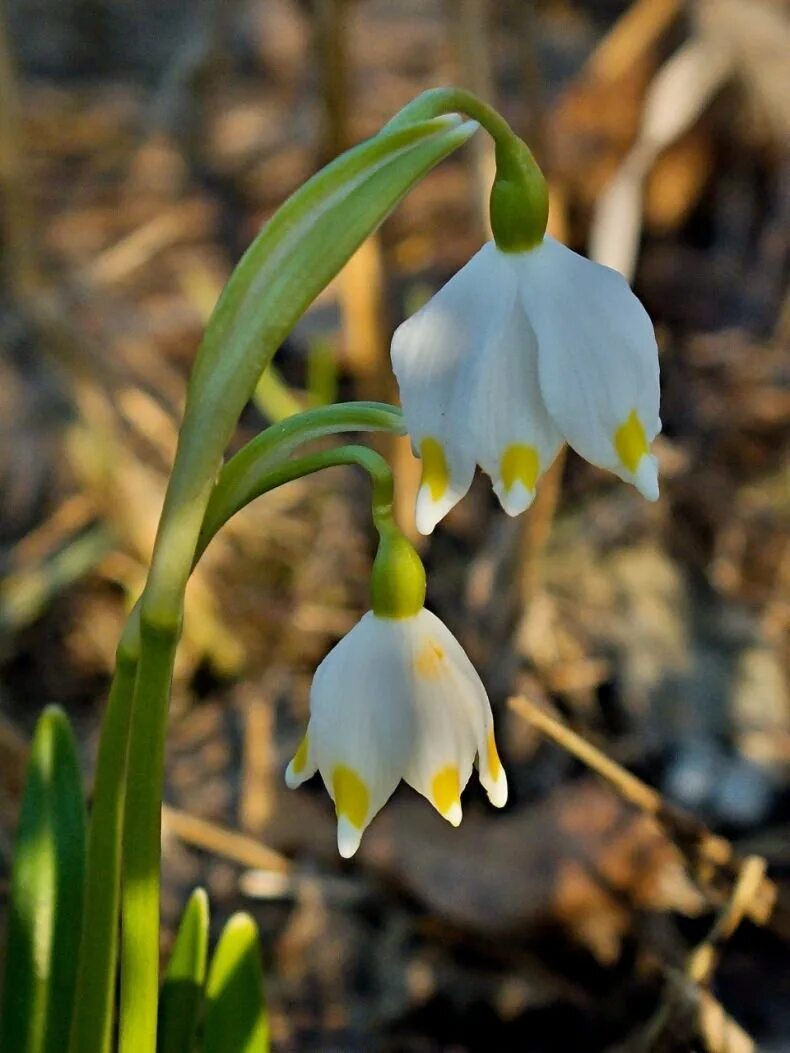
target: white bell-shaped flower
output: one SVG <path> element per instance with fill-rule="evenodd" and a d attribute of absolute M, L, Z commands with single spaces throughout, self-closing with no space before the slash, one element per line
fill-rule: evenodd
<path fill-rule="evenodd" d="M 535 249 L 505 253 L 490 241 L 426 305 L 397 329 L 392 342 L 392 359 L 411 442 L 424 464 L 417 506 L 417 528 L 426 535 L 469 489 L 477 463 L 488 473 L 504 510 L 513 516 L 525 510 L 534 498 L 537 479 L 550 465 L 564 441 L 586 459 L 634 484 L 650 501 L 658 498 L 657 462 L 649 446 L 660 430 L 658 353 L 653 327 L 645 310 L 620 273 L 588 260 L 548 236 Z"/>
<path fill-rule="evenodd" d="M 410 617 L 386 618 L 369 611 L 326 657 L 315 674 L 310 697 L 310 719 L 306 735 L 285 773 L 288 786 L 294 788 L 319 771 L 337 810 L 339 854 L 347 858 L 355 854 L 365 828 L 389 798 L 402 778 L 427 798 L 452 825 L 459 825 L 462 815 L 460 796 L 477 762 L 480 780 L 494 806 L 502 807 L 507 799 L 506 777 L 495 744 L 492 713 L 485 688 L 460 644 L 438 617 L 423 608 Z"/>

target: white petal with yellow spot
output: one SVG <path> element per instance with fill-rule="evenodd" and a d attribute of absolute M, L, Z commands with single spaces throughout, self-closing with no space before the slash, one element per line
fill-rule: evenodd
<path fill-rule="evenodd" d="M 539 246 L 527 252 L 504 253 L 488 242 L 436 296 L 396 331 L 391 351 L 405 417 L 415 451 L 423 458 L 423 475 L 416 512 L 418 530 L 427 534 L 468 489 L 477 463 L 489 474 L 502 507 L 513 516 L 530 506 L 539 476 L 547 470 L 564 440 L 586 459 L 634 484 L 651 501 L 658 497 L 657 463 L 649 447 L 660 430 L 658 354 L 652 322 L 620 274 L 581 257 L 547 235 Z"/>
<path fill-rule="evenodd" d="M 447 820 L 457 826 L 461 819 L 460 796 L 477 761 L 481 782 L 493 803 L 501 807 L 507 799 L 506 777 L 496 751 L 490 705 L 484 688 L 462 647 L 442 622 L 424 608 L 414 616 L 397 619 L 382 618 L 368 612 L 324 660 L 317 671 L 311 692 L 311 715 L 307 733 L 285 775 L 289 787 L 298 785 L 318 769 L 335 804 L 338 820 L 338 847 L 342 856 L 354 855 L 366 827 L 403 778 L 425 796 Z"/>
<path fill-rule="evenodd" d="M 473 440 L 464 428 L 459 428 L 453 400 L 461 369 L 498 320 L 495 312 L 479 309 L 488 300 L 495 302 L 501 280 L 509 276 L 508 268 L 503 266 L 493 245 L 487 245 L 423 307 L 396 330 L 392 343 L 392 364 L 399 384 L 406 423 L 414 451 L 423 461 L 423 475 L 417 501 L 417 523 L 419 531 L 428 535 L 436 524 L 466 493 L 472 481 L 476 462 Z"/>
<path fill-rule="evenodd" d="M 653 324 L 644 308 L 620 273 L 584 258 L 548 236 L 537 249 L 514 257 L 520 270 L 522 303 L 538 340 L 540 389 L 547 411 L 568 443 L 584 458 L 634 484 L 651 501 L 658 497 L 657 465 L 648 448 L 662 426 L 659 417 L 659 363 Z"/>

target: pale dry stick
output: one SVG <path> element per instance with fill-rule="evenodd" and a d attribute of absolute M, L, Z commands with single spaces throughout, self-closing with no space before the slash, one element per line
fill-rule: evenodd
<path fill-rule="evenodd" d="M 732 73 L 732 61 L 725 49 L 698 36 L 680 47 L 660 69 L 651 83 L 644 101 L 640 129 L 637 139 L 618 171 L 597 202 L 590 237 L 590 256 L 597 261 L 618 270 L 630 281 L 635 271 L 641 234 L 645 180 L 661 152 L 692 127 Z"/>
<path fill-rule="evenodd" d="M 348 41 L 349 37 L 348 0 L 313 0 L 315 35 L 314 40 L 321 78 L 321 89 L 324 108 L 323 141 L 321 145 L 321 162 L 328 162 L 350 146 L 350 117 L 348 76 L 349 64 Z"/>
<path fill-rule="evenodd" d="M 41 561 L 62 544 L 65 539 L 76 534 L 90 524 L 96 516 L 96 508 L 88 496 L 82 493 L 76 493 L 65 498 L 48 517 L 44 522 L 34 527 L 15 544 L 6 557 L 8 570 L 19 570 L 34 561 Z"/>
<path fill-rule="evenodd" d="M 203 212 L 203 206 L 189 201 L 164 211 L 143 224 L 97 256 L 87 268 L 86 277 L 91 283 L 100 286 L 112 284 L 122 280 L 146 265 L 155 257 L 181 240 L 190 237 L 195 228 L 195 218 Z"/>
<path fill-rule="evenodd" d="M 291 863 L 285 856 L 262 844 L 259 840 L 209 821 L 201 819 L 168 805 L 162 805 L 162 822 L 163 836 L 171 834 L 189 845 L 248 868 L 285 873 L 291 869 Z"/>
<path fill-rule="evenodd" d="M 374 232 L 347 262 L 338 279 L 338 291 L 342 321 L 344 357 L 354 377 L 358 398 L 376 401 L 391 401 L 396 393 L 389 360 L 391 326 L 386 305 L 386 263 L 379 235 Z M 321 65 L 326 124 L 325 149 L 333 156 L 347 148 L 351 141 L 348 74 L 353 65 L 348 42 L 354 27 L 349 22 L 348 0 L 316 0 L 316 47 Z M 414 528 L 414 505 L 419 482 L 420 462 L 412 456 L 407 438 L 383 434 L 371 437 L 372 444 L 393 463 L 396 478 L 395 509 L 400 526 L 414 543 L 419 541 Z"/>
<path fill-rule="evenodd" d="M 757 1048 L 752 1038 L 726 1011 L 719 1001 L 707 989 L 692 983 L 682 971 L 665 968 L 666 982 L 662 1004 L 636 1039 L 622 1047 L 620 1053 L 650 1053 L 679 1048 L 678 1042 L 693 1043 L 689 1048 L 699 1048 L 707 1053 L 756 1053 Z M 698 1047 L 696 1042 L 701 1041 L 702 1045 Z"/>
<path fill-rule="evenodd" d="M 601 776 L 627 801 L 643 812 L 655 818 L 682 853 L 700 882 L 711 892 L 715 891 L 715 877 L 724 877 L 730 888 L 738 879 L 743 864 L 727 839 L 712 833 L 698 820 L 681 809 L 668 804 L 661 794 L 627 771 L 580 735 L 521 695 L 509 699 L 509 706 L 521 717 Z M 764 876 L 747 906 L 746 914 L 757 924 L 764 925 L 770 920 L 772 928 L 783 933 L 789 931 L 786 905 L 779 902 L 776 883 Z"/>
<path fill-rule="evenodd" d="M 600 82 L 617 82 L 633 68 L 635 60 L 650 51 L 672 26 L 679 16 L 683 8 L 682 0 L 636 0 L 619 19 L 595 50 L 586 65 L 583 77 L 590 75 Z"/>
<path fill-rule="evenodd" d="M 742 864 L 729 901 L 724 905 L 707 937 L 690 955 L 686 970 L 688 976 L 695 984 L 705 984 L 709 983 L 721 952 L 723 945 L 733 934 L 749 911 L 750 904 L 761 894 L 761 889 L 766 876 L 766 861 L 760 856 L 752 855 L 745 858 Z"/>
<path fill-rule="evenodd" d="M 344 267 L 338 283 L 346 359 L 355 378 L 360 398 L 375 401 L 386 399 L 390 389 L 387 359 L 388 337 L 385 304 L 385 268 L 378 236 L 374 234 L 365 241 Z M 315 0 L 315 47 L 320 66 L 324 111 L 324 124 L 322 152 L 326 158 L 337 156 L 351 145 L 349 72 L 353 59 L 349 52 L 350 26 L 348 0 Z"/>
<path fill-rule="evenodd" d="M 262 833 L 271 814 L 274 794 L 273 781 L 275 762 L 272 749 L 273 715 L 272 701 L 270 697 L 260 697 L 259 693 L 246 692 L 244 698 L 244 719 L 243 754 L 240 780 L 239 803 L 239 818 L 241 827 L 250 834 L 258 836 Z"/>
<path fill-rule="evenodd" d="M 751 1037 L 729 1015 L 717 999 L 707 990 L 723 946 L 749 912 L 749 907 L 761 894 L 766 872 L 766 861 L 761 857 L 753 855 L 744 859 L 728 901 L 724 904 L 707 936 L 691 953 L 684 973 L 665 968 L 666 980 L 665 996 L 661 1004 L 643 1031 L 637 1047 L 641 1053 L 656 1048 L 663 1037 L 669 1033 L 677 1023 L 682 1023 L 704 1042 L 704 1048 L 710 1053 L 753 1053 L 756 1047 Z"/>

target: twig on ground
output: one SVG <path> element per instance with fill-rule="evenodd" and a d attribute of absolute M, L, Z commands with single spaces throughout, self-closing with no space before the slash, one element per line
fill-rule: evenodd
<path fill-rule="evenodd" d="M 162 806 L 163 834 L 170 833 L 189 845 L 249 868 L 284 873 L 290 869 L 290 862 L 286 857 L 262 844 L 256 839 L 206 820 L 201 819 L 167 805 Z"/>
<path fill-rule="evenodd" d="M 731 897 L 733 888 L 740 878 L 744 864 L 727 839 L 713 833 L 701 822 L 685 811 L 668 803 L 661 794 L 627 771 L 580 735 L 524 697 L 514 697 L 508 702 L 515 712 L 606 780 L 624 798 L 640 810 L 654 817 L 681 852 L 699 883 L 714 902 L 721 902 L 722 896 Z M 763 874 L 745 905 L 745 913 L 754 922 L 784 935 L 790 934 L 790 908 L 780 899 L 777 885 Z"/>

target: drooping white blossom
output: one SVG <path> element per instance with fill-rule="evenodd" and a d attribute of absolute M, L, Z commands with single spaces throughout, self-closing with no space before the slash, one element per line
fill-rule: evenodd
<path fill-rule="evenodd" d="M 425 534 L 466 494 L 478 463 L 489 475 L 504 510 L 513 516 L 525 510 L 533 500 L 537 481 L 565 442 L 592 463 L 634 484 L 650 501 L 658 498 L 657 462 L 649 446 L 660 430 L 658 353 L 653 327 L 646 312 L 621 274 L 584 258 L 547 235 L 534 250 L 504 253 L 490 241 L 424 307 L 397 329 L 392 342 L 392 360 L 411 441 L 424 466 L 417 506 L 417 527 Z"/>
<path fill-rule="evenodd" d="M 501 807 L 507 799 L 507 782 L 495 743 L 491 709 L 485 688 L 463 649 L 444 623 L 424 608 L 412 617 L 384 618 L 369 611 L 326 657 L 316 672 L 310 695 L 310 719 L 305 737 L 285 773 L 288 786 L 294 788 L 319 771 L 338 813 L 338 850 L 346 859 L 356 852 L 364 830 L 392 794 L 401 778 L 427 798 L 452 825 L 459 825 L 462 815 L 460 796 L 476 763 L 480 780 L 494 806 Z"/>

